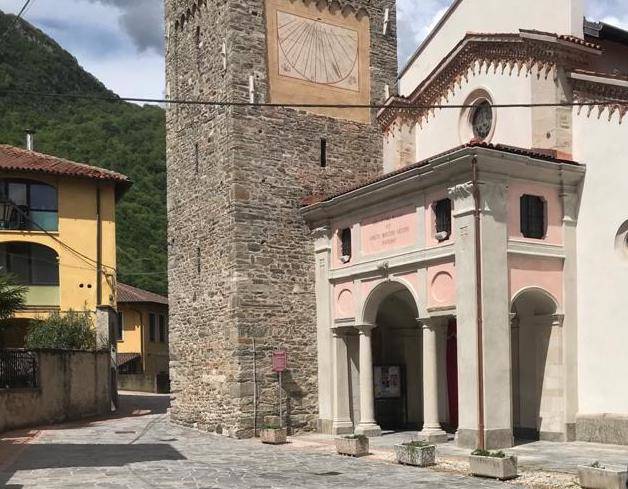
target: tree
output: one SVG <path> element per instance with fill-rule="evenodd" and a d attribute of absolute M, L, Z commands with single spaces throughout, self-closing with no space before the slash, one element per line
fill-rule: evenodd
<path fill-rule="evenodd" d="M 70 310 L 63 315 L 57 312 L 51 314 L 48 318 L 38 321 L 33 321 L 26 338 L 26 346 L 30 349 L 47 349 L 93 351 L 96 349 L 97 341 L 97 335 L 89 312 L 79 312 Z"/>
<path fill-rule="evenodd" d="M 27 291 L 27 287 L 16 285 L 11 278 L 11 277 L 5 274 L 0 274 L 0 323 L 3 323 L 12 317 L 16 311 L 23 308 L 25 304 L 25 295 Z"/>

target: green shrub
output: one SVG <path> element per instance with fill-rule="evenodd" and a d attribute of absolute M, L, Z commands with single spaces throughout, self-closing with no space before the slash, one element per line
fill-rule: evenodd
<path fill-rule="evenodd" d="M 476 456 L 488 457 L 497 458 L 506 458 L 506 454 L 502 451 L 499 451 L 491 452 L 487 450 L 477 449 L 471 453 L 471 455 Z"/>
<path fill-rule="evenodd" d="M 40 321 L 33 321 L 26 338 L 26 346 L 30 349 L 49 349 L 95 351 L 97 344 L 97 335 L 90 314 L 86 312 L 77 312 L 71 310 L 64 314 L 54 313 L 44 320 Z"/>
<path fill-rule="evenodd" d="M 426 442 L 422 441 L 412 441 L 408 442 L 402 443 L 403 446 L 407 446 L 413 448 L 422 448 L 426 447 L 431 445 L 430 444 Z"/>

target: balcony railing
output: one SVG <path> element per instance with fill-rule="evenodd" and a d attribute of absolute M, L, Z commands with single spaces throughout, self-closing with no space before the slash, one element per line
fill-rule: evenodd
<path fill-rule="evenodd" d="M 38 363 L 37 355 L 34 352 L 22 350 L 8 350 L 2 349 L 0 352 L 0 389 L 8 389 L 35 388 L 39 386 Z"/>

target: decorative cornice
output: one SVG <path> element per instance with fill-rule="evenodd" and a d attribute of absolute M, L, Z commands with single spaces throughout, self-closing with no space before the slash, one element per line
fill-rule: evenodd
<path fill-rule="evenodd" d="M 342 0 L 344 1 L 333 0 L 329 1 L 325 0 L 289 0 L 293 3 L 298 1 L 302 2 L 306 5 L 314 4 L 319 11 L 328 10 L 332 13 L 340 12 L 344 17 L 355 16 L 358 20 L 364 17 L 369 17 L 369 13 L 362 1 L 354 0 Z M 173 9 L 176 13 L 173 17 L 173 23 L 175 30 L 183 29 L 188 22 L 194 19 L 200 9 L 207 5 L 207 0 L 188 0 L 187 5 L 178 5 L 178 7 Z"/>
<path fill-rule="evenodd" d="M 619 123 L 623 121 L 624 117 L 628 111 L 628 84 L 609 75 L 600 74 L 587 76 L 582 73 L 571 73 L 570 78 L 572 83 L 574 102 L 590 104 L 592 105 L 580 105 L 577 110 L 578 116 L 585 110 L 587 118 L 593 115 L 600 119 L 606 110 L 609 122 L 616 113 L 619 115 Z"/>
<path fill-rule="evenodd" d="M 593 57 L 601 53 L 597 46 L 574 39 L 564 38 L 552 34 L 527 32 L 510 34 L 469 34 L 456 46 L 436 69 L 407 97 L 396 97 L 390 100 L 387 107 L 379 111 L 378 120 L 385 131 L 396 123 L 423 123 L 436 109 L 426 107 L 446 104 L 459 88 L 473 76 L 486 72 L 517 75 L 535 73 L 539 76 L 547 77 L 559 66 L 569 70 L 588 67 Z"/>

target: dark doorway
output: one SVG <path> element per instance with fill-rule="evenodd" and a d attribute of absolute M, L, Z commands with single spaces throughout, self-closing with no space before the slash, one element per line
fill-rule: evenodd
<path fill-rule="evenodd" d="M 446 348 L 447 368 L 447 383 L 449 411 L 449 422 L 447 428 L 449 432 L 454 433 L 458 427 L 458 376 L 457 353 L 457 324 L 456 319 L 451 319 L 448 324 Z"/>

